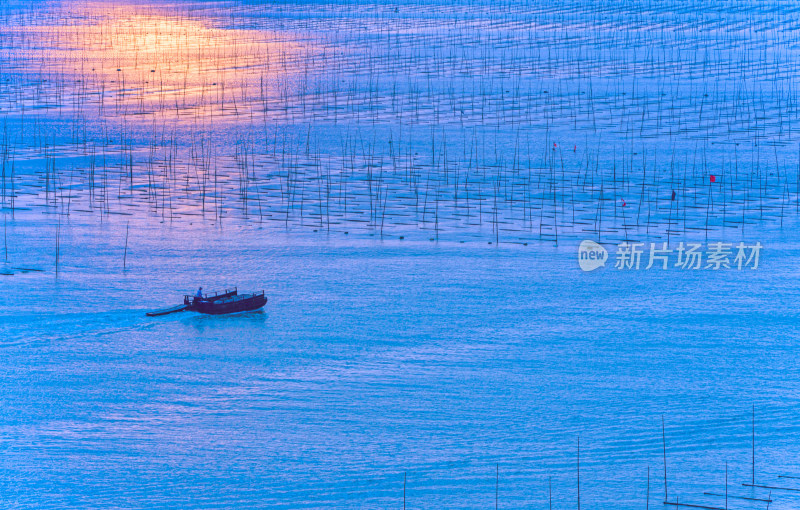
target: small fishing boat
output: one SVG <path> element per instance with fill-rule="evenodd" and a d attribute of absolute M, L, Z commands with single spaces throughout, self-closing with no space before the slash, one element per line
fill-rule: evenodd
<path fill-rule="evenodd" d="M 205 294 L 201 296 L 184 296 L 183 304 L 167 308 L 147 312 L 146 315 L 151 317 L 160 316 L 183 311 L 195 311 L 206 314 L 228 314 L 256 310 L 261 308 L 266 304 L 267 299 L 263 290 L 258 293 L 239 294 L 237 287 L 231 290 L 227 289 L 223 291 Z"/>
<path fill-rule="evenodd" d="M 267 299 L 263 290 L 257 293 L 241 294 L 236 294 L 220 298 L 210 300 L 189 296 L 185 296 L 184 303 L 191 310 L 206 314 L 226 314 L 257 310 L 263 307 L 267 303 Z"/>

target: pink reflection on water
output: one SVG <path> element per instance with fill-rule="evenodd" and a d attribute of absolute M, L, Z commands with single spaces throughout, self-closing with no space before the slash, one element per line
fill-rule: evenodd
<path fill-rule="evenodd" d="M 60 89 L 59 106 L 71 105 L 88 113 L 87 108 L 96 105 L 104 118 L 127 114 L 155 116 L 159 118 L 196 118 L 212 115 L 241 114 L 262 106 L 265 101 L 290 88 L 307 52 L 286 35 L 268 31 L 213 26 L 211 20 L 194 16 L 188 11 L 182 13 L 127 3 L 88 2 L 79 8 L 65 12 L 54 10 L 17 24 L 0 27 L 0 39 L 6 40 L 6 58 L 16 63 L 20 72 L 45 75 L 39 86 L 46 89 L 55 81 Z"/>

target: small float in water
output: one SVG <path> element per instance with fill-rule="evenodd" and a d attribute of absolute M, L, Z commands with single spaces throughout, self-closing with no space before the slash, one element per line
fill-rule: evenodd
<path fill-rule="evenodd" d="M 252 293 L 240 294 L 236 288 L 232 290 L 205 294 L 201 296 L 184 296 L 184 303 L 173 307 L 147 312 L 147 316 L 158 316 L 185 311 L 195 311 L 200 313 L 216 315 L 236 313 L 257 310 L 265 306 L 267 299 L 264 291 Z"/>

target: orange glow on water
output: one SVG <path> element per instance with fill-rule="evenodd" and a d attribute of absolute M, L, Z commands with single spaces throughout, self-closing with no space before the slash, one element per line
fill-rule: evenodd
<path fill-rule="evenodd" d="M 10 48 L 18 62 L 26 62 L 27 68 L 55 75 L 69 85 L 74 83 L 75 92 L 96 96 L 105 110 L 122 105 L 127 113 L 146 114 L 193 111 L 221 111 L 245 108 L 262 100 L 281 84 L 286 84 L 296 70 L 301 51 L 301 45 L 273 32 L 211 26 L 190 15 L 167 14 L 155 8 L 121 4 L 91 2 L 84 5 L 79 13 L 64 18 L 40 19 L 31 24 L 0 28 L 0 35 L 26 43 Z"/>

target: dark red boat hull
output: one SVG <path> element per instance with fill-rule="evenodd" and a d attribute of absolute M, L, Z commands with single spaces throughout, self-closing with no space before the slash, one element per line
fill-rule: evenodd
<path fill-rule="evenodd" d="M 257 310 L 265 306 L 267 299 L 263 292 L 259 294 L 242 295 L 234 296 L 229 298 L 210 301 L 195 300 L 192 304 L 191 309 L 200 313 L 217 315 L 243 312 Z"/>

